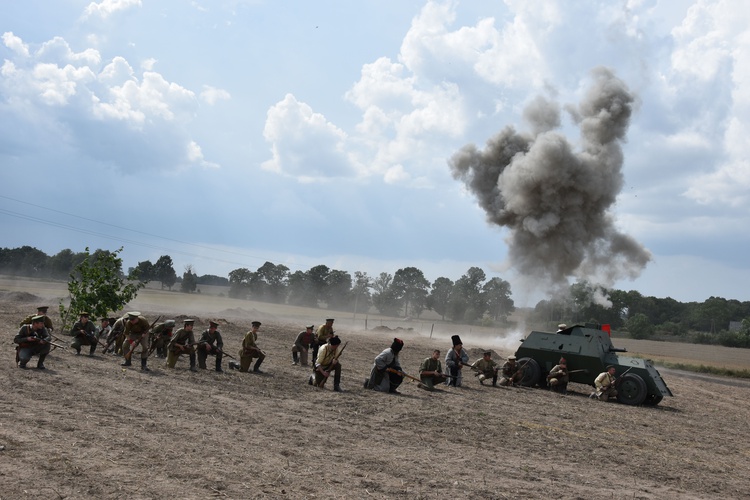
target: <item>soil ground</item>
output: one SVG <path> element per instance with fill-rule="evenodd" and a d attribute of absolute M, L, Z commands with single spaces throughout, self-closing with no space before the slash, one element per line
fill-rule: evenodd
<path fill-rule="evenodd" d="M 750 485 L 747 418 L 750 408 L 750 384 L 743 381 L 660 369 L 674 395 L 655 407 L 635 407 L 589 400 L 590 387 L 572 385 L 567 397 L 539 389 L 482 387 L 473 376 L 465 377 L 463 387 L 427 392 L 406 381 L 399 396 L 377 393 L 361 387 L 375 357 L 397 336 L 406 342 L 400 359 L 406 372 L 416 375 L 420 361 L 437 348 L 444 352 L 451 345 L 447 333 L 431 337 L 417 331 L 379 327 L 369 330 L 336 328 L 347 345 L 342 357 L 344 394 L 307 385 L 309 368 L 291 365 L 291 343 L 305 321 L 320 323 L 326 314 L 289 321 L 262 310 L 262 306 L 190 309 L 199 335 L 210 319 L 219 319 L 227 352 L 235 355 L 252 319 L 263 320 L 258 344 L 268 353 L 262 374 L 245 374 L 233 370 L 189 372 L 187 359 L 181 358 L 175 369 L 165 368 L 163 359 L 149 358 L 150 373 L 120 366 L 121 358 L 110 355 L 77 356 L 69 350 L 54 350 L 47 359 L 47 371 L 15 367 L 12 340 L 18 329 L 18 322 L 42 302 L 55 305 L 49 298 L 22 292 L 0 291 L 1 376 L 6 384 L 0 403 L 0 499 L 305 498 L 387 499 L 392 498 L 470 498 L 658 499 L 747 498 Z M 493 341 L 474 334 L 464 343 L 473 361 Z M 163 306 L 139 299 L 137 306 L 150 321 L 165 313 Z M 513 349 L 495 347 L 495 359 L 511 354 Z M 67 344 L 72 339 L 54 331 Z M 55 326 L 61 319 L 51 312 Z"/>

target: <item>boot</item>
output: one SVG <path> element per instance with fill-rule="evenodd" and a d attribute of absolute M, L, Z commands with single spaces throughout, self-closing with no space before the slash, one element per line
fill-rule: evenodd
<path fill-rule="evenodd" d="M 81 349 L 78 347 L 76 347 L 75 350 L 76 350 L 76 354 L 77 356 L 81 354 Z"/>
<path fill-rule="evenodd" d="M 194 354 L 192 354 L 189 356 L 190 362 L 190 371 L 192 372 L 196 372 L 198 371 L 195 365 L 196 363 L 196 358 Z"/>
<path fill-rule="evenodd" d="M 131 366 L 131 359 L 130 357 L 126 357 L 124 361 L 121 365 L 122 366 Z"/>
<path fill-rule="evenodd" d="M 219 355 L 216 360 L 215 367 L 215 371 L 218 372 L 223 372 L 223 370 L 221 366 L 222 357 Z"/>
<path fill-rule="evenodd" d="M 147 366 L 147 358 L 141 358 L 141 371 L 145 372 L 149 372 L 150 370 Z"/>
<path fill-rule="evenodd" d="M 26 369 L 27 367 L 27 360 L 21 360 L 19 366 L 21 367 L 19 368 Z"/>
<path fill-rule="evenodd" d="M 262 363 L 262 359 L 258 359 L 255 364 L 253 368 L 253 372 L 258 373 L 263 373 L 259 368 Z"/>
<path fill-rule="evenodd" d="M 37 365 L 37 369 L 43 370 L 47 368 L 44 365 L 44 361 L 47 355 L 48 354 L 41 354 L 39 357 L 39 359 Z"/>
<path fill-rule="evenodd" d="M 89 356 L 93 356 L 95 352 L 97 345 L 95 344 L 93 344 L 90 348 Z"/>
<path fill-rule="evenodd" d="M 298 353 L 296 351 L 292 351 L 293 363 L 293 365 L 298 365 L 299 363 Z"/>
<path fill-rule="evenodd" d="M 340 385 L 341 384 L 334 384 L 333 392 L 343 392 L 343 390 Z M 401 394 L 397 391 L 395 390 L 391 392 L 393 392 L 399 394 Z"/>

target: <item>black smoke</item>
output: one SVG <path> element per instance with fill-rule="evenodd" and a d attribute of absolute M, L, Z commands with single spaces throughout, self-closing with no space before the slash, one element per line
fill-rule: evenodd
<path fill-rule="evenodd" d="M 580 144 L 576 147 L 560 133 L 561 109 L 557 104 L 540 97 L 532 101 L 525 110 L 524 117 L 531 125 L 531 132 L 522 134 L 509 125 L 489 140 L 483 151 L 471 144 L 463 147 L 448 161 L 454 178 L 462 180 L 487 214 L 488 221 L 508 229 L 509 264 L 523 276 L 548 285 L 566 286 L 570 276 L 610 287 L 618 278 L 636 278 L 651 259 L 650 252 L 631 237 L 618 231 L 611 210 L 623 185 L 623 155 L 621 145 L 625 140 L 635 98 L 623 82 L 608 69 L 596 68 L 592 73 L 592 82 L 579 105 L 566 107 L 580 131 Z"/>

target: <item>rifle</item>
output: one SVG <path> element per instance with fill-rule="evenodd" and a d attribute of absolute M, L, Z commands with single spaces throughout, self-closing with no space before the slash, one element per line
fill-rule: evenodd
<path fill-rule="evenodd" d="M 140 338 L 132 345 L 128 353 L 124 356 L 126 360 L 130 360 L 135 349 L 142 342 L 143 336 L 144 335 L 142 334 Z M 147 334 L 154 327 L 156 323 L 161 317 L 161 315 L 157 317 L 157 318 L 150 326 L 148 331 L 143 333 Z"/>
<path fill-rule="evenodd" d="M 347 345 L 348 341 L 343 344 L 342 348 L 336 353 L 336 354 L 329 364 L 324 367 L 322 366 L 318 367 L 327 372 L 333 367 L 335 361 L 340 357 Z M 316 387 L 323 388 L 326 382 L 327 382 L 328 376 L 325 376 L 322 380 Z"/>
<path fill-rule="evenodd" d="M 121 338 L 124 334 L 124 330 L 117 330 L 119 331 L 112 330 L 110 333 L 111 339 L 107 343 L 105 347 L 104 353 L 106 354 L 109 350 L 112 345 L 112 344 L 116 342 L 118 338 Z M 116 332 L 116 335 L 112 335 L 115 334 Z"/>
<path fill-rule="evenodd" d="M 394 373 L 407 378 L 414 380 L 418 382 L 418 387 L 422 388 L 423 384 L 422 385 L 421 380 L 416 378 L 416 377 L 409 375 L 402 371 L 392 368 L 386 368 L 386 372 Z"/>
<path fill-rule="evenodd" d="M 624 372 L 613 380 L 610 384 L 602 387 L 596 391 L 596 396 L 599 397 L 599 396 L 613 387 L 617 387 L 622 377 L 630 371 L 634 367 L 630 367 Z"/>

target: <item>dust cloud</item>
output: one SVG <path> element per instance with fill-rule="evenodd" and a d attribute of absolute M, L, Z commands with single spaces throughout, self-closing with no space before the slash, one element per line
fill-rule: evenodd
<path fill-rule="evenodd" d="M 611 210 L 624 183 L 622 171 L 623 161 L 622 144 L 625 140 L 635 98 L 624 83 L 609 70 L 601 67 L 592 71 L 590 84 L 579 105 L 564 107 L 581 133 L 577 148 L 560 131 L 562 110 L 556 103 L 539 96 L 527 105 L 523 115 L 530 125 L 531 132 L 519 133 L 510 125 L 488 140 L 483 151 L 472 144 L 464 146 L 448 161 L 453 177 L 463 182 L 486 213 L 489 222 L 508 229 L 508 265 L 538 287 L 562 291 L 567 288 L 569 277 L 585 279 L 594 284 L 609 286 L 621 278 L 635 279 L 651 259 L 651 253 L 634 239 L 618 230 Z"/>

